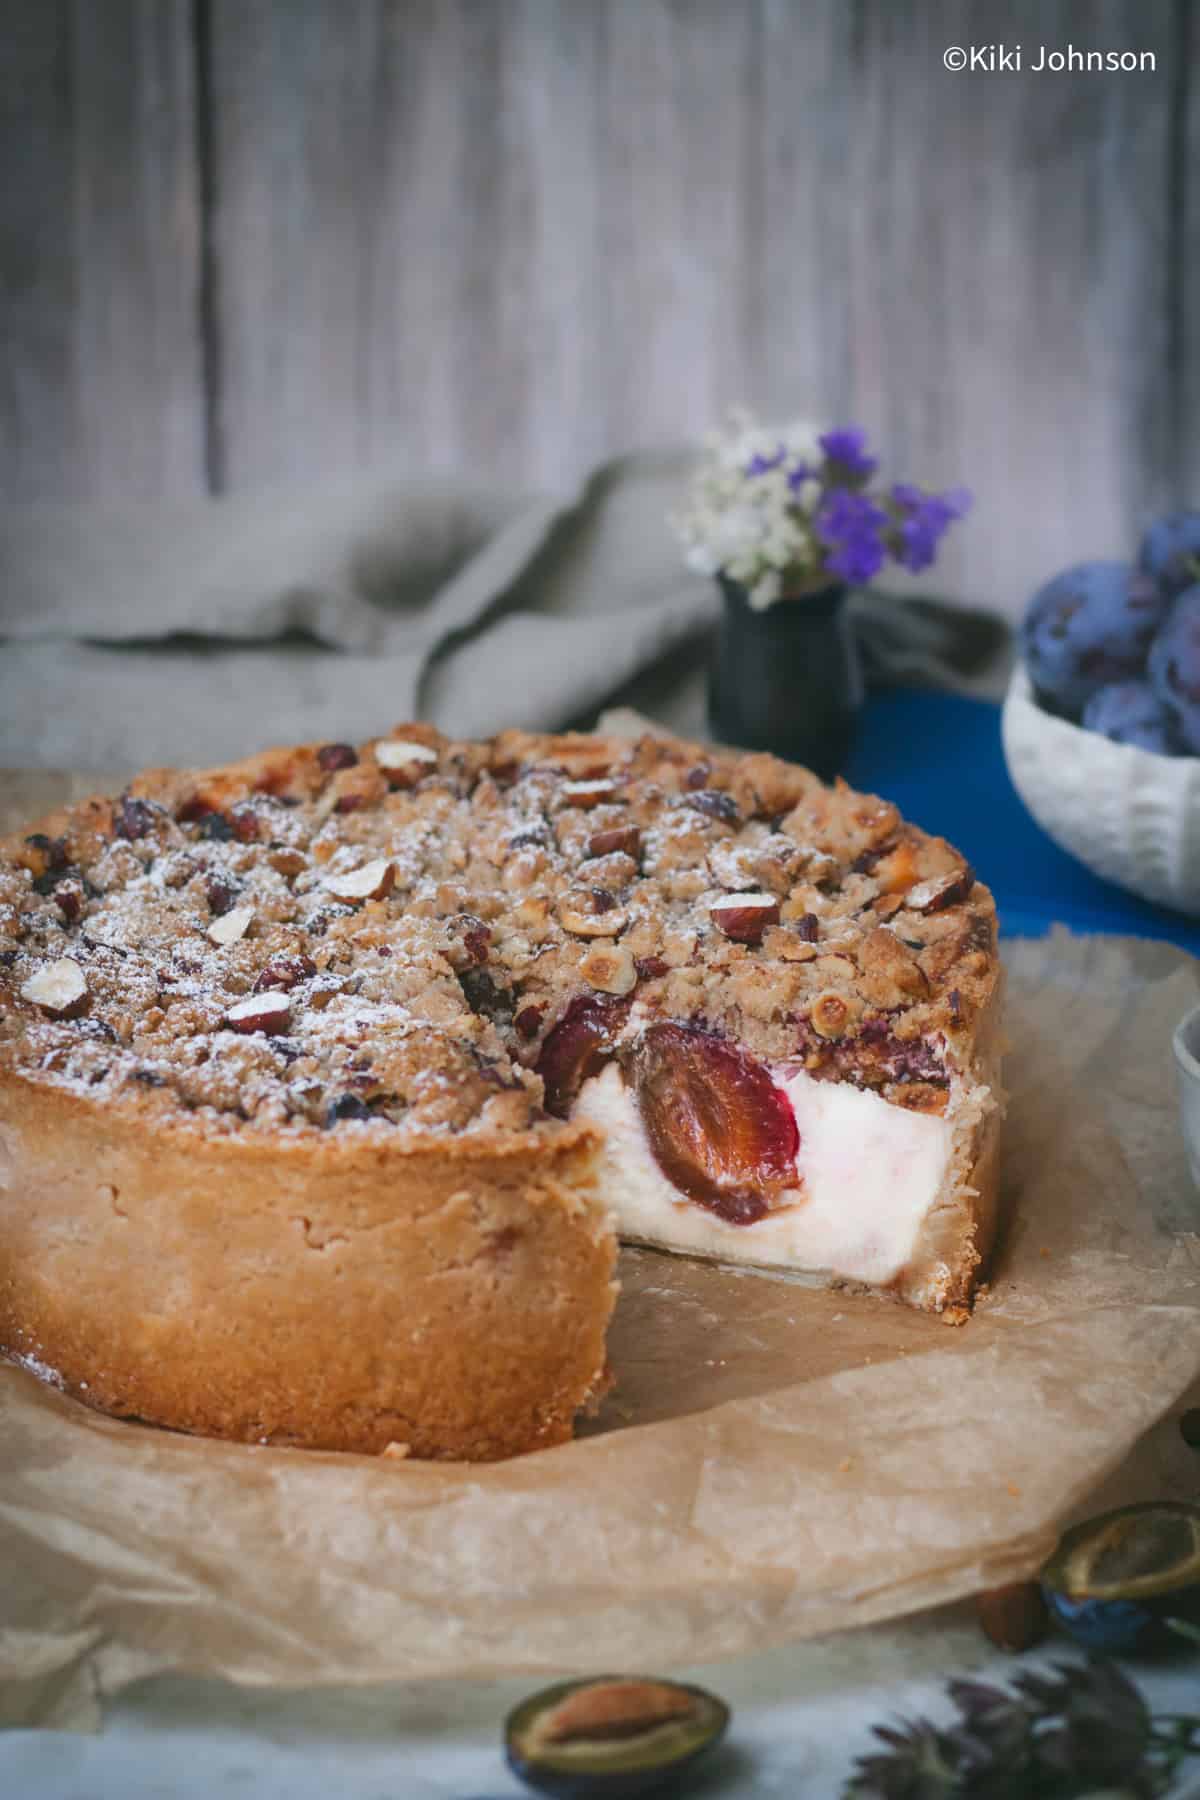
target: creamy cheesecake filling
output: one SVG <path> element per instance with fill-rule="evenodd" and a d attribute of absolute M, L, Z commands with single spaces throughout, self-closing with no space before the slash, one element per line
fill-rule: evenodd
<path fill-rule="evenodd" d="M 913 1260 L 924 1221 L 944 1190 L 952 1159 L 954 1129 L 951 1117 L 911 1112 L 847 1084 L 817 1081 L 805 1071 L 773 1071 L 773 1078 L 794 1109 L 800 1142 L 796 1158 L 797 1188 L 783 1197 L 785 1203 L 751 1224 L 732 1224 L 687 1199 L 664 1175 L 652 1153 L 635 1096 L 614 1062 L 583 1084 L 572 1117 L 589 1119 L 604 1131 L 600 1181 L 622 1237 L 726 1260 L 828 1273 L 874 1285 L 886 1284 Z"/>

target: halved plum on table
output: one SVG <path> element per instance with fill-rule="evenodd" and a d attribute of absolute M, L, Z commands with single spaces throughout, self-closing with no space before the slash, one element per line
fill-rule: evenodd
<path fill-rule="evenodd" d="M 683 1195 L 732 1224 L 750 1224 L 765 1216 L 776 1197 L 797 1183 L 795 1160 L 800 1141 L 792 1109 L 764 1066 L 734 1044 L 698 1026 L 678 1023 L 662 1023 L 651 1026 L 625 1056 L 625 1074 L 633 1086 L 652 1153 L 664 1174 Z"/>

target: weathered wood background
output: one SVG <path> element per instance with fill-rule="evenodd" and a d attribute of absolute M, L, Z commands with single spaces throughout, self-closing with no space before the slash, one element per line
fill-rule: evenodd
<path fill-rule="evenodd" d="M 1076 556 L 1126 552 L 1150 509 L 1200 495 L 1200 37 L 1192 0 L 389 0 L 0 0 L 0 336 L 0 485 L 9 500 L 153 500 L 313 479 L 385 460 L 515 482 L 558 483 L 611 450 L 698 433 L 740 399 L 766 413 L 859 420 L 874 429 L 900 474 L 967 482 L 979 507 L 940 577 L 944 589 L 1016 610 L 1037 578 Z M 944 48 L 988 42 L 1153 52 L 1155 73 L 947 73 Z"/>

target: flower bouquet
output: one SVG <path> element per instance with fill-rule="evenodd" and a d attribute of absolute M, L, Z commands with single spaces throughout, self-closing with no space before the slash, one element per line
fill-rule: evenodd
<path fill-rule="evenodd" d="M 710 725 L 717 738 L 749 748 L 770 749 L 831 775 L 845 756 L 862 696 L 862 677 L 845 603 L 848 588 L 872 582 L 889 560 L 914 573 L 931 566 L 945 531 L 970 508 L 970 496 L 961 488 L 937 494 L 907 483 L 880 484 L 864 430 L 851 425 L 822 431 L 804 423 L 768 428 L 739 413 L 727 433 L 711 436 L 683 512 L 673 520 L 692 571 L 717 578 L 726 602 L 710 674 Z"/>

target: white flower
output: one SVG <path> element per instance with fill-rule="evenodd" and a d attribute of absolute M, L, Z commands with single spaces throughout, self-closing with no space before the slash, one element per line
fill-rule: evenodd
<path fill-rule="evenodd" d="M 798 465 L 820 463 L 819 427 L 802 420 L 779 426 L 759 425 L 747 412 L 733 414 L 727 432 L 706 437 L 707 455 L 696 471 L 685 512 L 671 521 L 684 546 L 687 568 L 706 578 L 721 572 L 748 588 L 752 605 L 760 609 L 775 603 L 787 589 L 821 569 L 823 550 L 813 530 L 812 511 L 822 489 L 814 478 L 798 479 Z"/>
<path fill-rule="evenodd" d="M 734 559 L 744 557 L 760 548 L 764 533 L 764 520 L 756 508 L 746 505 L 737 505 L 714 517 L 709 538 L 710 547 L 718 559 L 719 566 Z"/>
<path fill-rule="evenodd" d="M 722 443 L 718 450 L 718 461 L 723 468 L 743 472 L 745 468 L 755 457 L 772 458 L 786 447 L 778 430 L 756 426 L 745 430 Z"/>
<path fill-rule="evenodd" d="M 759 578 L 750 588 L 748 597 L 750 606 L 756 610 L 765 610 L 772 604 L 779 599 L 782 591 L 782 582 L 779 572 L 770 571 Z"/>

